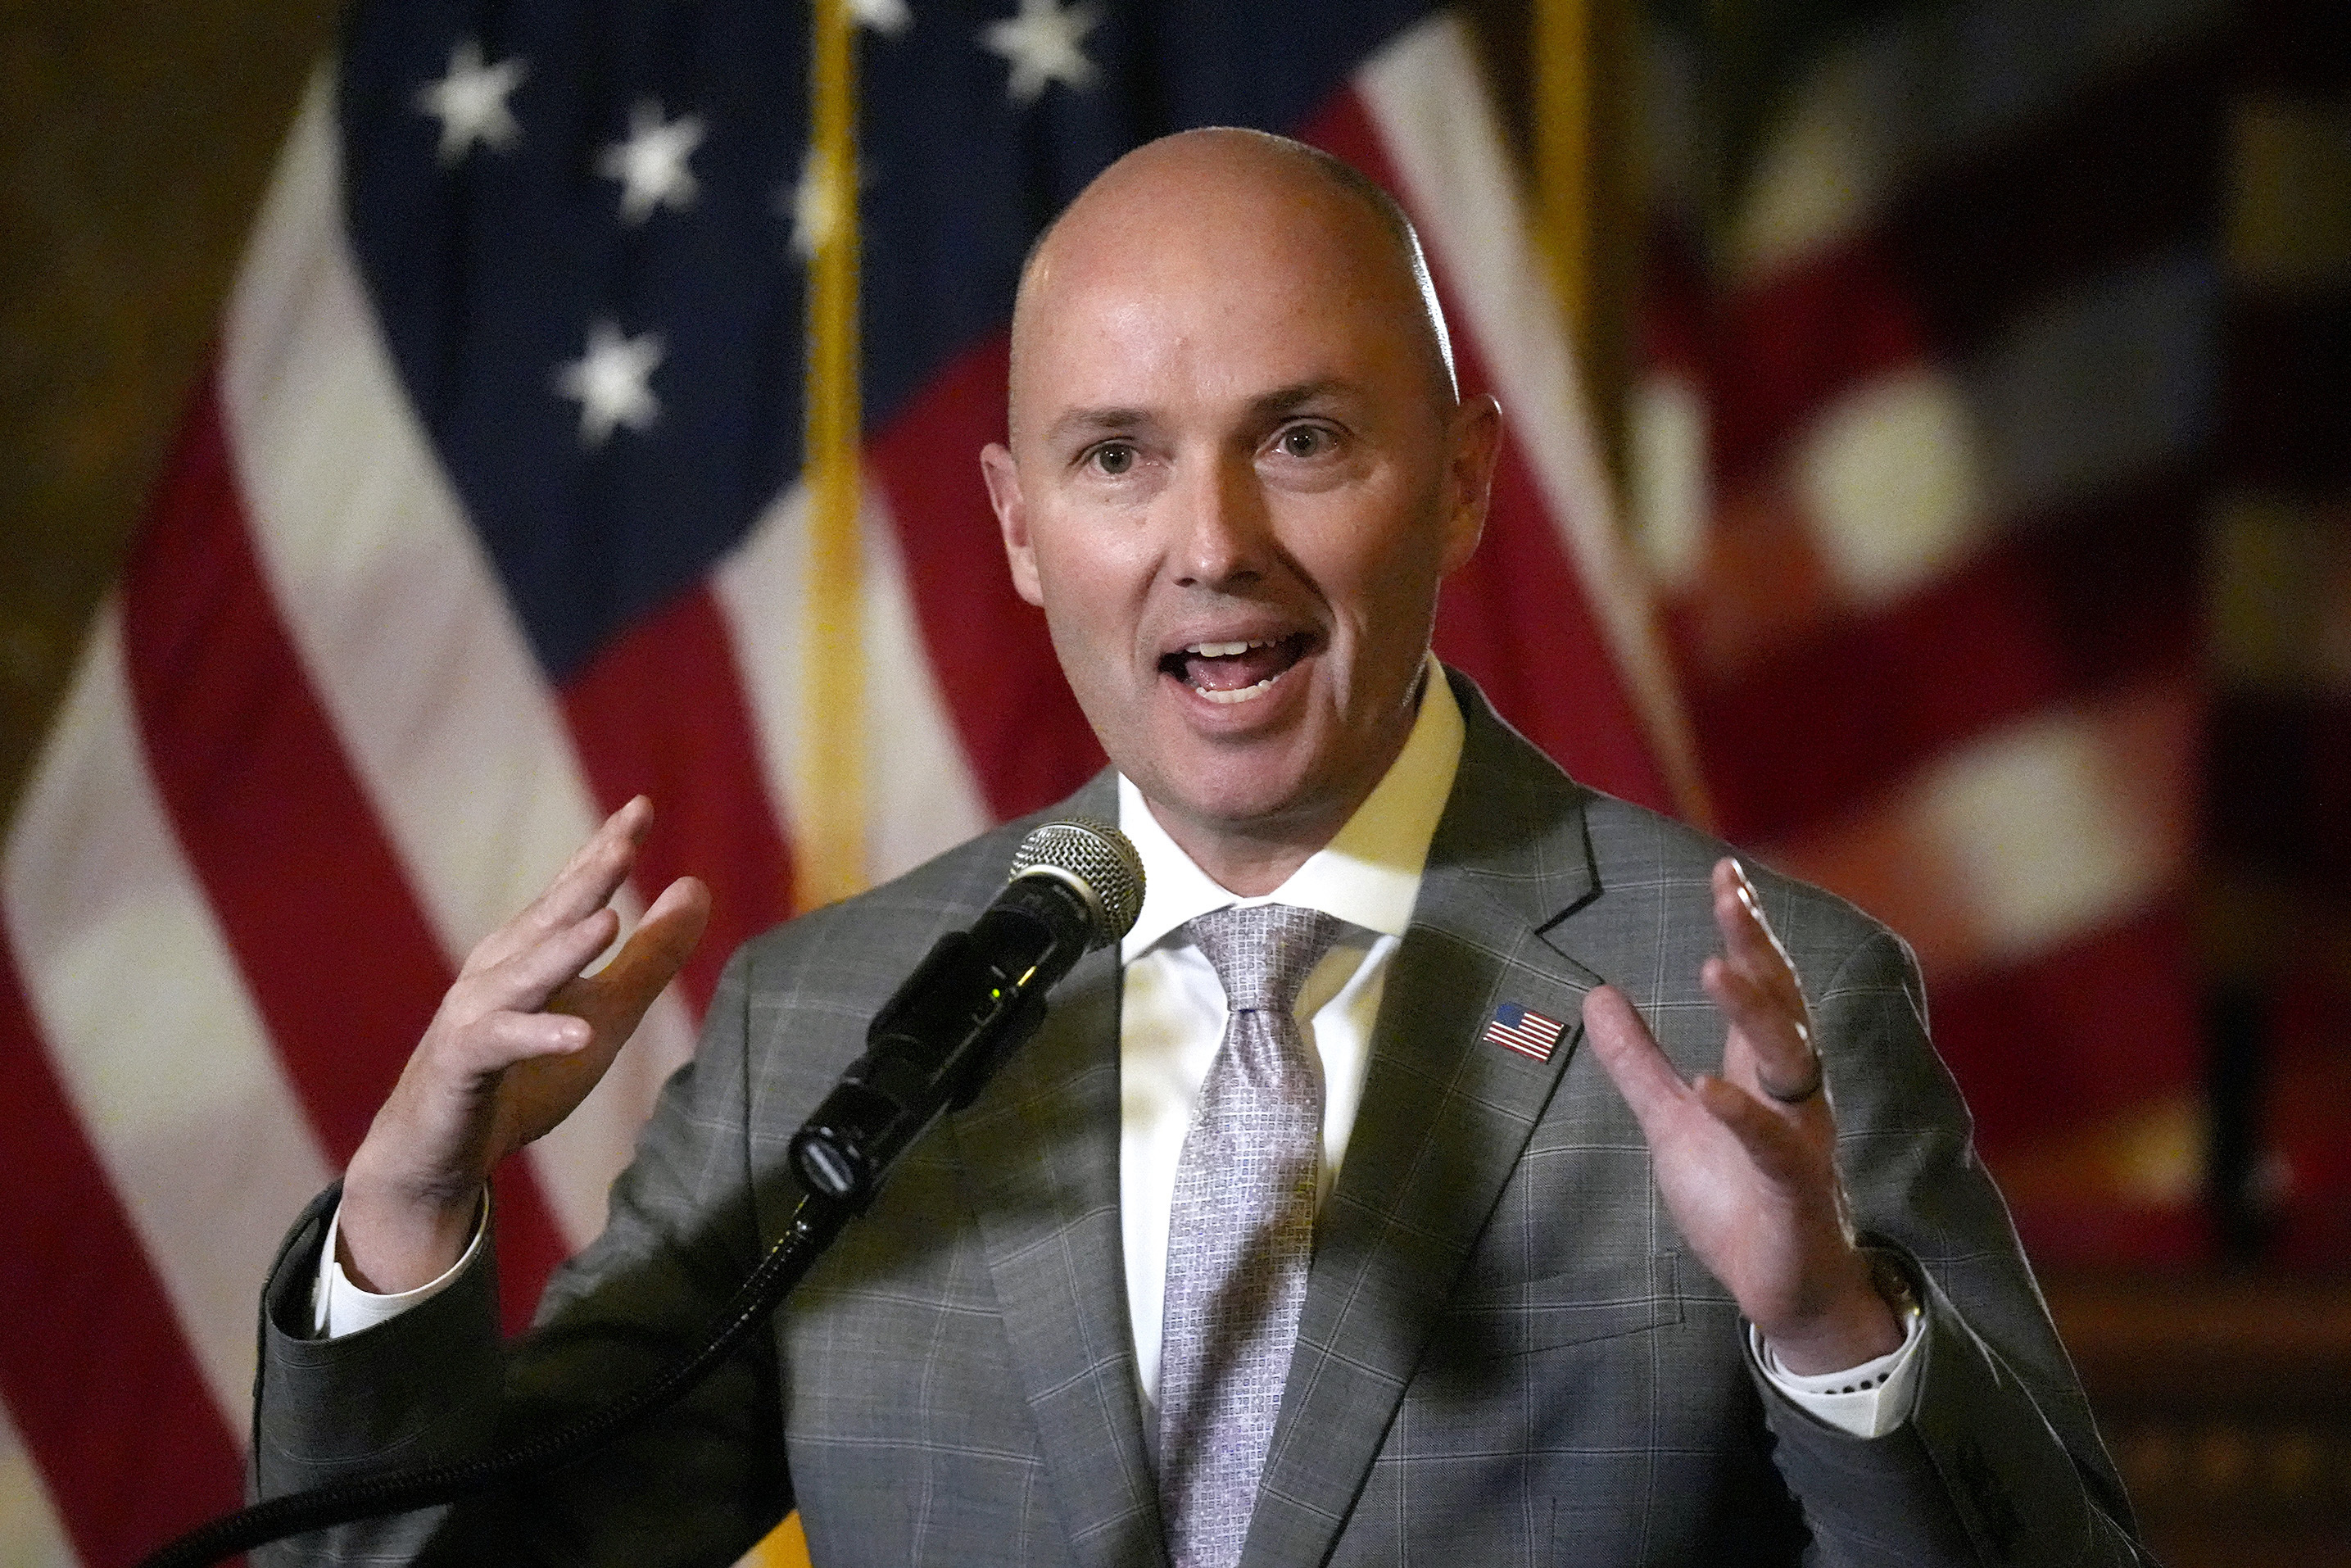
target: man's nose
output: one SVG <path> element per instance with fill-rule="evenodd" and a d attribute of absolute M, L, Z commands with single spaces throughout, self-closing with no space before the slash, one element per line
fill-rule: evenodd
<path fill-rule="evenodd" d="M 1259 580 L 1266 574 L 1274 553 L 1270 517 L 1252 462 L 1221 456 L 1192 465 L 1176 494 L 1177 536 L 1171 563 L 1180 586 L 1220 590 Z"/>

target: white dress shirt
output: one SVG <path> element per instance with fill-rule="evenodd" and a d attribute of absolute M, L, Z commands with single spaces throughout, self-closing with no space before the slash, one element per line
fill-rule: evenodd
<path fill-rule="evenodd" d="M 1131 781 L 1118 780 L 1120 826 L 1137 847 L 1145 869 L 1145 903 L 1122 946 L 1123 967 L 1121 1037 L 1121 1217 L 1131 1322 L 1145 1410 L 1155 1412 L 1170 1212 L 1180 1151 L 1225 1028 L 1225 996 L 1212 966 L 1180 928 L 1192 918 L 1229 905 L 1281 903 L 1320 910 L 1344 923 L 1343 935 L 1308 977 L 1296 1006 L 1302 1036 L 1316 1056 L 1324 1085 L 1323 1155 L 1318 1201 L 1332 1189 L 1360 1103 L 1385 973 L 1408 924 L 1431 841 L 1457 773 L 1465 730 L 1459 709 L 1432 654 L 1415 726 L 1395 764 L 1335 838 L 1268 896 L 1239 899 L 1213 881 L 1166 835 Z M 1918 1320 L 1909 1315 L 1901 1348 L 1855 1369 L 1817 1377 L 1788 1374 L 1752 1331 L 1750 1343 L 1772 1385 L 1812 1416 L 1858 1437 L 1878 1437 L 1906 1420 L 1915 1398 Z M 336 1260 L 336 1229 L 330 1224 L 314 1301 L 317 1333 L 330 1339 L 381 1322 L 437 1294 L 459 1277 L 479 1252 L 481 1227 L 464 1258 L 439 1280 L 399 1296 L 376 1296 L 351 1284 Z"/>
<path fill-rule="evenodd" d="M 1319 910 L 1344 923 L 1341 936 L 1307 977 L 1295 1008 L 1304 1040 L 1318 1060 L 1324 1088 L 1323 1151 L 1318 1201 L 1332 1190 L 1360 1103 L 1386 969 L 1410 920 L 1427 851 L 1457 771 L 1463 737 L 1461 715 L 1432 657 L 1419 713 L 1405 747 L 1379 784 L 1330 844 L 1310 856 L 1272 894 L 1239 899 L 1211 879 L 1169 838 L 1130 780 L 1119 780 L 1120 825 L 1143 857 L 1145 903 L 1123 944 L 1121 1206 L 1129 1301 L 1140 1378 L 1146 1406 L 1155 1404 L 1170 1215 L 1180 1151 L 1226 1026 L 1226 997 L 1212 965 L 1180 928 L 1192 918 L 1224 907 L 1279 903 Z"/>

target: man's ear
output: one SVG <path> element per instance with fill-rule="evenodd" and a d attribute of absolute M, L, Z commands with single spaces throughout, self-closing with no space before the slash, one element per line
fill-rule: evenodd
<path fill-rule="evenodd" d="M 982 449 L 980 461 L 992 507 L 998 519 L 1013 583 L 1019 597 L 1032 605 L 1041 606 L 1042 597 L 1015 459 L 1004 445 L 991 442 Z"/>
<path fill-rule="evenodd" d="M 1445 536 L 1439 575 L 1447 577 L 1468 561 L 1479 543 L 1488 511 L 1491 481 L 1502 439 L 1501 412 L 1494 397 L 1481 393 L 1463 401 L 1451 420 L 1445 499 Z"/>

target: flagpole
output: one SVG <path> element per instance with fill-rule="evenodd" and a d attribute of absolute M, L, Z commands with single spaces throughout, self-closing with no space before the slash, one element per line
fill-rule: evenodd
<path fill-rule="evenodd" d="M 865 779 L 867 757 L 860 465 L 862 426 L 859 331 L 855 30 L 850 0 L 815 0 L 810 56 L 810 179 L 816 191 L 809 266 L 804 465 L 809 543 L 801 618 L 800 717 L 792 810 L 795 908 L 810 909 L 862 891 L 866 874 Z M 809 1549 L 796 1512 L 756 1545 L 739 1568 L 809 1568 Z"/>
<path fill-rule="evenodd" d="M 1583 366 L 1593 363 L 1594 268 L 1593 220 L 1593 99 L 1592 72 L 1593 0 L 1539 0 L 1533 9 L 1535 142 L 1540 218 L 1556 292 Z"/>
<path fill-rule="evenodd" d="M 810 263 L 805 477 L 809 506 L 809 565 L 802 620 L 802 727 L 794 814 L 795 906 L 804 909 L 846 897 L 865 886 L 867 753 L 859 458 L 862 430 L 859 343 L 855 30 L 850 0 L 816 0 L 811 56 L 810 171 L 820 214 Z"/>
<path fill-rule="evenodd" d="M 1628 80 L 1636 54 L 1637 16 L 1628 0 L 1535 0 L 1529 23 L 1533 66 L 1531 101 L 1539 230 L 1610 473 L 1621 483 L 1626 473 L 1625 422 L 1631 370 L 1628 344 L 1638 242 L 1635 89 Z"/>
<path fill-rule="evenodd" d="M 1532 97 L 1539 229 L 1604 466 L 1613 484 L 1621 487 L 1627 475 L 1625 424 L 1630 366 L 1624 348 L 1631 289 L 1625 256 L 1634 237 L 1624 230 L 1630 202 L 1626 139 L 1633 131 L 1621 79 L 1630 64 L 1634 19 L 1625 0 L 1535 0 L 1530 23 L 1535 68 Z M 1643 706 L 1651 746 L 1680 815 L 1704 829 L 1715 821 L 1689 721 L 1675 681 L 1667 673 Z M 1646 584 L 1640 587 L 1649 655 L 1658 670 L 1670 670 Z"/>

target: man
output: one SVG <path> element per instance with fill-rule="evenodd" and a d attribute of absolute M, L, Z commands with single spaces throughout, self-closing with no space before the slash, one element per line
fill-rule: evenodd
<path fill-rule="evenodd" d="M 2127 1510 L 1922 1026 L 1917 982 L 1897 941 L 1823 894 L 1744 872 L 1692 833 L 1567 781 L 1426 655 L 1437 586 L 1477 546 L 1499 411 L 1456 393 L 1441 323 L 1407 225 L 1359 176 L 1291 142 L 1229 130 L 1167 138 L 1123 159 L 1071 205 L 1031 257 L 1015 313 L 1009 441 L 982 457 L 1018 590 L 1044 609 L 1062 666 L 1114 766 L 1069 808 L 1121 820 L 1151 873 L 1137 930 L 1061 983 L 1047 1023 L 980 1097 L 920 1144 L 783 1312 L 773 1335 L 668 1416 L 597 1459 L 464 1511 L 339 1533 L 332 1552 L 471 1561 L 726 1562 L 797 1501 L 819 1563 L 2133 1562 Z M 603 975 L 574 977 L 617 928 L 606 904 L 648 820 L 642 801 L 618 812 L 538 904 L 475 954 L 334 1195 L 298 1225 L 268 1289 L 256 1461 L 266 1490 L 481 1445 L 503 1418 L 535 1422 L 609 1398 L 689 1348 L 789 1210 L 785 1140 L 860 1048 L 864 1022 L 939 933 L 967 924 L 999 885 L 1019 824 L 748 945 L 730 967 L 695 1064 L 667 1091 L 599 1242 L 550 1289 L 538 1331 L 501 1366 L 481 1197 L 489 1166 L 574 1106 L 698 932 L 705 894 L 677 883 Z M 1288 961 L 1227 947 L 1233 928 L 1315 932 L 1289 999 L 1243 1000 L 1239 971 Z M 1279 1124 L 1306 1145 L 1260 1183 L 1264 1134 Z"/>

